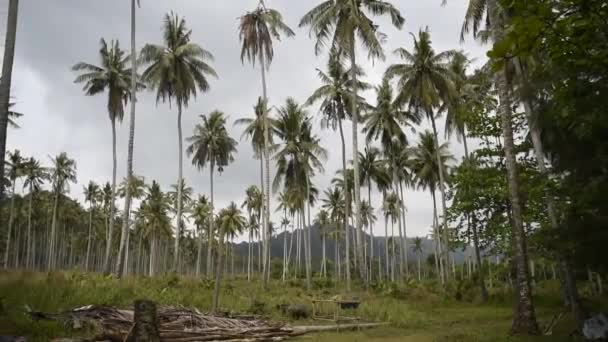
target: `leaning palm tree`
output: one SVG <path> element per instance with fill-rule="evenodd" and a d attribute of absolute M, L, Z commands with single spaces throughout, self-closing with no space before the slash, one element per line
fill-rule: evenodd
<path fill-rule="evenodd" d="M 84 268 L 86 273 L 88 271 L 91 248 L 92 233 L 93 219 L 93 213 L 97 200 L 101 195 L 101 190 L 98 184 L 91 180 L 86 187 L 84 187 L 84 191 L 85 202 L 89 202 L 89 221 L 87 239 L 87 247 L 86 251 L 85 264 Z"/>
<path fill-rule="evenodd" d="M 246 218 L 243 216 L 241 211 L 234 202 L 231 202 L 229 206 L 221 210 L 218 214 L 218 224 L 219 242 L 217 254 L 218 254 L 218 258 L 216 266 L 216 273 L 213 296 L 212 307 L 212 312 L 217 312 L 219 305 L 219 293 L 221 286 L 221 281 L 223 270 L 223 260 L 225 252 L 223 251 L 224 237 L 226 236 L 235 235 L 246 227 L 247 223 Z"/>
<path fill-rule="evenodd" d="M 76 164 L 74 160 L 69 158 L 65 152 L 63 152 L 51 160 L 53 164 L 51 171 L 51 177 L 54 196 L 54 201 L 52 215 L 51 232 L 49 237 L 50 241 L 47 254 L 47 271 L 52 270 L 55 266 L 55 258 L 57 222 L 57 217 L 60 195 L 64 192 L 68 190 L 70 182 L 76 182 Z"/>
<path fill-rule="evenodd" d="M 181 19 L 174 13 L 165 15 L 163 31 L 164 45 L 147 44 L 141 51 L 141 61 L 145 64 L 150 64 L 143 74 L 143 78 L 156 92 L 156 102 L 175 101 L 178 113 L 177 117 L 178 135 L 178 170 L 177 185 L 182 183 L 182 109 L 188 106 L 191 98 L 196 97 L 198 91 L 205 92 L 210 88 L 208 81 L 209 76 L 217 77 L 216 71 L 206 62 L 213 60 L 213 55 L 196 44 L 191 42 L 191 35 L 192 31 L 187 28 L 185 19 Z M 177 269 L 179 257 L 179 232 L 176 232 L 175 246 L 173 265 L 173 270 Z M 177 217 L 179 223 L 182 216 L 182 207 L 181 194 L 179 194 L 177 204 Z"/>
<path fill-rule="evenodd" d="M 100 61 L 100 66 L 82 62 L 78 63 L 72 67 L 72 71 L 81 72 L 75 79 L 75 83 L 84 83 L 83 90 L 87 96 L 93 96 L 107 92 L 108 95 L 107 106 L 112 132 L 112 156 L 113 160 L 112 177 L 112 201 L 114 201 L 116 193 L 116 171 L 117 167 L 116 156 L 116 122 L 122 122 L 124 115 L 124 107 L 130 95 L 131 70 L 127 66 L 130 58 L 120 47 L 119 42 L 112 40 L 109 45 L 103 37 L 100 41 L 101 46 L 99 51 Z M 104 261 L 104 272 L 108 273 L 110 267 L 109 263 L 110 253 L 109 247 L 111 244 L 111 239 L 107 245 Z M 114 219 L 113 204 L 110 213 L 109 230 L 113 233 Z"/>
<path fill-rule="evenodd" d="M 315 53 L 319 53 L 324 45 L 329 44 L 331 53 L 338 54 L 346 53 L 350 59 L 352 84 L 357 84 L 356 61 L 356 36 L 360 39 L 362 44 L 367 50 L 370 58 L 385 58 L 381 44 L 384 39 L 385 35 L 378 31 L 378 26 L 370 19 L 369 14 L 376 16 L 390 16 L 392 24 L 397 28 L 401 28 L 405 20 L 397 9 L 388 2 L 379 0 L 363 0 L 359 1 L 347 0 L 326 0 L 311 10 L 301 19 L 299 26 L 310 26 L 310 34 L 316 38 Z M 352 98 L 351 102 L 352 130 L 352 141 L 354 154 L 358 153 L 357 137 L 358 133 L 358 122 L 357 87 L 351 87 Z M 360 187 L 358 158 L 354 158 L 355 184 L 354 195 L 355 207 L 358 211 L 360 205 Z M 367 283 L 362 248 L 358 248 L 357 252 L 360 268 L 360 275 L 364 281 L 364 287 Z M 362 227 L 360 223 L 360 215 L 355 212 L 355 223 L 359 242 L 362 240 Z"/>
<path fill-rule="evenodd" d="M 225 167 L 233 161 L 236 150 L 237 142 L 233 138 L 229 136 L 226 126 L 227 117 L 220 111 L 215 110 L 208 115 L 200 115 L 201 122 L 195 126 L 193 136 L 186 139 L 189 144 L 186 152 L 188 156 L 192 156 L 192 164 L 201 169 L 209 165 L 210 185 L 210 198 L 211 210 L 208 237 L 214 234 L 214 173 L 216 169 L 221 173 Z M 211 269 L 208 256 L 208 277 Z"/>
<path fill-rule="evenodd" d="M 4 262 L 3 264 L 5 269 L 8 268 L 8 262 L 12 232 L 12 228 L 14 223 L 15 213 L 15 209 L 16 189 L 17 179 L 23 176 L 23 171 L 24 161 L 22 156 L 19 150 L 15 150 L 14 152 L 8 152 L 8 159 L 7 163 L 9 167 L 8 172 L 8 178 L 12 186 L 11 197 L 8 226 L 6 242 L 6 246 L 4 256 Z"/>
<path fill-rule="evenodd" d="M 23 188 L 29 188 L 28 220 L 27 233 L 27 242 L 26 267 L 29 268 L 33 266 L 33 256 L 32 254 L 33 240 L 31 236 L 32 224 L 32 206 L 34 194 L 40 190 L 40 188 L 44 181 L 48 179 L 48 174 L 45 168 L 41 167 L 40 162 L 32 157 L 23 163 L 23 175 L 24 177 Z"/>
<path fill-rule="evenodd" d="M 270 154 L 269 148 L 270 144 L 269 134 L 270 129 L 267 118 L 268 112 L 266 108 L 268 101 L 266 78 L 266 70 L 269 68 L 274 56 L 273 39 L 280 40 L 281 33 L 289 38 L 296 34 L 283 22 L 282 16 L 278 11 L 265 6 L 263 0 L 260 0 L 258 7 L 253 12 L 248 12 L 244 15 L 240 17 L 239 30 L 239 38 L 241 42 L 241 59 L 242 63 L 246 59 L 255 65 L 256 58 L 259 60 L 262 80 L 263 96 L 262 102 L 263 106 L 261 111 L 265 117 L 261 120 L 264 124 L 263 131 L 264 152 L 266 168 L 266 184 L 262 188 L 262 192 L 265 197 L 264 216 L 262 233 L 264 244 L 264 251 L 263 284 L 266 288 L 269 277 L 270 255 L 270 237 L 268 228 L 270 217 Z"/>
<path fill-rule="evenodd" d="M 435 136 L 431 131 L 426 131 L 419 134 L 419 141 L 417 145 L 411 149 L 411 168 L 414 175 L 414 182 L 418 188 L 427 189 L 430 191 L 433 201 L 433 222 L 435 222 L 436 212 L 436 190 L 439 184 L 444 180 L 439 177 L 439 170 L 443 170 L 444 174 L 447 174 L 447 165 L 453 158 L 449 151 L 447 142 L 437 147 Z M 439 259 L 439 265 L 442 282 L 445 281 L 445 273 L 448 271 L 443 266 L 447 267 L 447 259 L 445 260 L 436 255 Z M 438 246 L 441 246 L 438 228 L 433 224 L 434 233 L 436 238 L 435 241 Z M 440 156 L 438 164 L 437 154 Z M 444 232 L 444 236 L 448 234 Z"/>
<path fill-rule="evenodd" d="M 449 50 L 437 53 L 433 49 L 428 29 L 420 29 L 417 39 L 414 35 L 414 47 L 412 53 L 403 48 L 395 49 L 395 54 L 405 61 L 400 64 L 391 65 L 386 72 L 386 77 L 391 78 L 398 77 L 399 93 L 397 97 L 398 102 L 407 105 L 410 109 L 427 116 L 432 125 L 436 146 L 435 151 L 439 151 L 438 133 L 436 126 L 436 110 L 440 108 L 442 104 L 454 102 L 455 92 L 453 80 L 458 77 L 450 69 L 450 58 L 456 54 L 456 50 Z M 444 184 L 446 175 L 441 167 L 438 171 L 440 181 L 439 188 L 441 195 L 443 213 L 444 257 L 447 263 L 449 247 L 447 231 L 447 209 L 446 196 Z M 435 156 L 439 160 L 440 156 Z"/>
<path fill-rule="evenodd" d="M 507 68 L 509 63 L 505 62 L 501 68 L 494 73 L 494 81 L 499 100 L 497 112 L 501 119 L 502 133 L 504 142 L 505 162 L 507 168 L 509 197 L 511 208 L 512 234 L 514 241 L 514 247 L 516 275 L 518 286 L 518 303 L 515 307 L 513 322 L 511 330 L 514 333 L 537 334 L 539 329 L 536 319 L 532 297 L 529 272 L 525 230 L 523 225 L 522 208 L 513 134 L 512 124 L 512 113 L 513 109 L 511 87 L 507 73 Z M 495 0 L 470 0 L 465 16 L 461 32 L 461 40 L 472 29 L 474 37 L 479 37 L 482 30 L 489 33 L 489 37 L 494 42 L 499 42 L 503 40 L 508 19 L 499 2 Z M 573 276 L 567 262 L 560 262 L 567 278 L 564 290 L 576 318 L 580 323 L 584 317 Z M 531 126 L 533 142 L 541 172 L 544 167 L 544 159 L 540 137 L 540 133 L 532 119 Z M 553 228 L 557 226 L 554 212 L 549 195 L 547 205 Z M 515 68 L 522 77 L 521 64 L 519 58 L 515 58 Z M 525 111 L 531 115 L 530 108 L 524 103 Z"/>
<path fill-rule="evenodd" d="M 2 67 L 2 72 L 0 76 L 0 157 L 0 177 L 3 177 L 5 173 L 5 162 L 4 158 L 6 151 L 7 128 L 9 117 L 9 105 L 11 89 L 13 63 L 14 59 L 18 14 L 19 0 L 9 0 L 8 12 L 5 37 L 4 52 Z M 3 199 L 4 191 L 3 183 L 0 187 L 0 200 Z"/>

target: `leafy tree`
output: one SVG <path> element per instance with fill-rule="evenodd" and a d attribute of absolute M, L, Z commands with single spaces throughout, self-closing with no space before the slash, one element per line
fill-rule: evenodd
<path fill-rule="evenodd" d="M 177 120 L 178 132 L 178 170 L 177 185 L 182 183 L 182 115 L 183 108 L 187 107 L 191 99 L 196 97 L 198 91 L 205 92 L 209 90 L 210 86 L 208 80 L 210 76 L 217 77 L 216 71 L 206 62 L 213 60 L 213 55 L 196 44 L 191 42 L 191 35 L 192 31 L 187 28 L 185 19 L 179 17 L 174 13 L 165 15 L 163 30 L 164 45 L 147 44 L 141 51 L 141 62 L 149 65 L 143 74 L 143 79 L 149 84 L 151 89 L 156 89 L 156 102 L 175 101 L 178 112 Z M 179 257 L 179 230 L 177 230 L 174 249 L 173 270 L 177 269 Z M 182 217 L 182 205 L 181 194 L 178 194 L 177 209 L 177 221 L 180 222 Z"/>

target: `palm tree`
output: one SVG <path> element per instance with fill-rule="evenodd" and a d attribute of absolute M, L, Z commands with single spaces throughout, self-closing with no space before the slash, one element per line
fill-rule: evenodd
<path fill-rule="evenodd" d="M 415 237 L 413 243 L 412 247 L 412 251 L 417 254 L 418 266 L 418 280 L 421 281 L 421 257 L 423 250 L 423 242 L 421 238 L 419 237 Z"/>
<path fill-rule="evenodd" d="M 390 239 L 387 232 L 385 232 L 385 247 L 386 267 L 387 277 L 390 273 L 391 282 L 395 280 L 395 251 L 396 251 L 394 238 L 394 223 L 398 220 L 399 216 L 400 206 L 400 202 L 399 198 L 397 194 L 393 192 L 386 195 L 384 201 L 382 210 L 384 214 L 385 220 L 390 219 L 391 225 L 391 230 Z M 391 251 L 390 256 L 390 263 L 389 260 L 389 251 Z"/>
<path fill-rule="evenodd" d="M 23 173 L 24 179 L 23 188 L 29 188 L 28 218 L 27 237 L 26 267 L 29 268 L 33 266 L 33 259 L 32 250 L 33 240 L 31 236 L 32 224 L 32 206 L 34 194 L 39 191 L 42 184 L 48 177 L 46 169 L 40 166 L 40 162 L 32 157 L 23 163 Z"/>
<path fill-rule="evenodd" d="M 101 191 L 99 185 L 94 182 L 95 181 L 90 181 L 87 186 L 83 188 L 85 198 L 85 202 L 89 202 L 89 225 L 87 237 L 87 246 L 85 262 L 85 272 L 88 271 L 91 248 L 91 240 L 93 220 L 93 210 L 97 200 L 101 195 Z"/>
<path fill-rule="evenodd" d="M 15 104 L 16 103 L 12 102 L 10 103 L 9 104 L 8 121 L 8 125 L 6 126 L 13 128 L 21 128 L 19 124 L 15 120 L 24 116 L 24 114 L 23 113 L 17 112 L 11 109 Z"/>
<path fill-rule="evenodd" d="M 462 141 L 465 152 L 465 157 L 468 158 L 469 154 L 467 139 L 467 129 L 470 111 L 475 107 L 472 102 L 478 97 L 483 95 L 479 94 L 481 89 L 474 84 L 471 79 L 466 73 L 471 61 L 464 52 L 460 51 L 453 55 L 449 63 L 448 67 L 454 78 L 452 79 L 454 87 L 455 96 L 450 103 L 444 103 L 440 112 L 446 112 L 445 131 L 446 139 L 456 134 L 458 141 Z"/>
<path fill-rule="evenodd" d="M 57 215 L 60 195 L 64 192 L 68 190 L 70 181 L 76 183 L 76 164 L 74 160 L 69 158 L 65 152 L 63 152 L 51 160 L 53 164 L 51 171 L 52 186 L 54 194 L 54 203 L 53 207 L 50 240 L 47 256 L 47 270 L 50 271 L 55 267 L 55 258 L 57 222 Z"/>
<path fill-rule="evenodd" d="M 257 214 L 260 210 L 263 204 L 263 196 L 260 190 L 257 186 L 253 185 L 246 189 L 246 197 L 241 207 L 246 207 L 247 212 L 249 217 L 249 221 L 248 248 L 247 271 L 247 278 L 249 282 L 251 280 L 252 262 L 252 238 L 257 226 L 259 223 L 257 220 L 258 216 Z"/>
<path fill-rule="evenodd" d="M 277 162 L 277 171 L 273 184 L 273 190 L 277 191 L 282 182 L 284 189 L 292 195 L 299 195 L 296 202 L 303 222 L 306 222 L 304 213 L 306 205 L 310 206 L 311 198 L 314 194 L 312 190 L 313 186 L 311 180 L 316 171 L 323 172 L 323 162 L 327 157 L 327 151 L 319 145 L 320 140 L 312 131 L 311 119 L 305 109 L 292 99 L 288 98 L 285 105 L 278 110 L 279 114 L 274 132 L 280 141 L 276 146 L 277 152 L 274 158 Z M 304 231 L 306 235 L 305 244 L 307 286 L 311 285 L 310 229 Z M 310 217 L 308 224 L 310 228 Z"/>
<path fill-rule="evenodd" d="M 207 77 L 212 76 L 217 77 L 216 71 L 206 62 L 213 60 L 213 55 L 196 44 L 191 42 L 191 31 L 186 26 L 185 18 L 180 19 L 176 14 L 172 13 L 165 15 L 163 31 L 164 46 L 151 44 L 147 44 L 141 51 L 141 59 L 144 64 L 150 64 L 143 74 L 143 78 L 156 92 L 156 103 L 174 100 L 177 105 L 178 113 L 177 121 L 178 131 L 178 175 L 177 184 L 182 184 L 182 109 L 188 106 L 190 99 L 197 96 L 197 91 L 206 92 L 210 87 Z M 174 249 L 173 269 L 177 271 L 179 252 L 179 232 L 177 230 Z M 177 221 L 181 222 L 182 212 L 181 194 L 178 194 L 177 209 Z"/>
<path fill-rule="evenodd" d="M 399 93 L 396 100 L 400 103 L 407 104 L 409 108 L 419 113 L 424 113 L 431 122 L 436 145 L 435 151 L 439 151 L 438 135 L 435 122 L 435 110 L 441 107 L 442 103 L 451 103 L 455 96 L 453 81 L 456 77 L 450 69 L 450 59 L 457 53 L 453 49 L 437 53 L 433 49 L 428 29 L 420 29 L 417 39 L 414 35 L 414 48 L 412 52 L 402 48 L 395 50 L 395 54 L 405 61 L 404 63 L 392 65 L 387 69 L 386 74 L 388 78 L 398 77 Z M 441 194 L 443 214 L 444 251 L 444 257 L 447 263 L 449 250 L 446 219 L 447 213 L 446 195 L 444 185 L 446 176 L 443 169 L 439 169 L 439 187 Z M 435 156 L 439 161 L 440 155 Z"/>
<path fill-rule="evenodd" d="M 218 254 L 218 260 L 216 266 L 216 275 L 213 296 L 212 312 L 217 312 L 219 304 L 219 293 L 221 286 L 221 281 L 223 270 L 223 266 L 224 251 L 222 251 L 224 242 L 224 237 L 226 236 L 235 235 L 246 227 L 247 221 L 245 217 L 243 216 L 241 211 L 234 202 L 231 202 L 229 206 L 221 210 L 218 214 L 218 220 L 219 242 L 217 254 Z"/>
<path fill-rule="evenodd" d="M 339 279 L 340 268 L 339 249 L 338 245 L 339 245 L 338 233 L 340 230 L 339 226 L 346 227 L 345 220 L 346 222 L 345 209 L 345 198 L 343 189 L 337 185 L 332 188 L 331 187 L 324 191 L 324 197 L 322 200 L 322 208 L 328 212 L 330 220 L 336 231 L 334 238 L 336 247 L 335 252 L 336 255 L 335 262 L 338 271 L 334 273 L 337 279 Z"/>
<path fill-rule="evenodd" d="M 494 74 L 494 82 L 497 90 L 499 101 L 497 112 L 501 120 L 502 131 L 508 182 L 509 198 L 511 205 L 512 234 L 514 242 L 515 267 L 518 286 L 518 303 L 515 307 L 513 322 L 511 330 L 514 333 L 539 334 L 539 329 L 535 315 L 528 268 L 528 261 L 525 230 L 523 224 L 521 202 L 519 190 L 519 183 L 512 128 L 512 112 L 511 91 L 507 73 L 508 62 Z M 506 20 L 504 11 L 500 8 L 500 4 L 494 0 L 470 0 L 466 13 L 461 32 L 461 40 L 468 33 L 472 26 L 474 36 L 478 36 L 484 23 L 492 41 L 497 42 L 502 41 L 505 35 Z M 571 305 L 576 318 L 580 320 L 582 313 L 577 292 L 573 281 L 566 281 L 571 285 L 564 288 Z M 533 138 L 538 141 L 535 147 L 535 153 L 541 152 L 540 139 Z M 516 59 L 515 64 L 517 70 L 521 66 L 520 61 Z M 568 278 L 572 278 L 571 274 L 567 274 Z M 534 125 L 530 126 L 534 130 Z"/>
<path fill-rule="evenodd" d="M 99 51 L 101 66 L 97 66 L 92 64 L 81 62 L 73 66 L 72 70 L 78 72 L 83 72 L 75 78 L 75 83 L 84 83 L 83 90 L 87 96 L 94 96 L 103 93 L 107 91 L 108 95 L 107 108 L 111 124 L 112 134 L 112 156 L 113 160 L 112 179 L 112 202 L 114 201 L 116 193 L 116 171 L 117 167 L 116 156 L 116 121 L 122 122 L 124 115 L 124 107 L 130 95 L 131 70 L 126 68 L 131 56 L 125 56 L 125 52 L 121 49 L 118 41 L 112 40 L 109 45 L 103 38 L 100 41 L 101 47 Z M 109 273 L 110 266 L 109 263 L 111 239 L 112 235 L 110 233 L 110 240 L 107 245 L 104 263 L 104 272 Z M 114 204 L 110 208 L 110 213 L 109 230 L 113 233 L 114 219 Z"/>
<path fill-rule="evenodd" d="M 430 191 L 433 201 L 434 214 L 433 215 L 433 222 L 435 222 L 436 212 L 436 198 L 435 194 L 437 187 L 443 181 L 439 176 L 439 170 L 443 170 L 443 174 L 447 174 L 447 163 L 454 159 L 449 152 L 447 143 L 441 144 L 437 150 L 436 136 L 429 131 L 420 132 L 418 145 L 411 149 L 411 167 L 414 178 L 413 182 L 418 188 L 427 189 Z M 440 260 L 439 264 L 441 272 L 441 278 L 443 282 L 446 270 L 443 266 L 447 267 L 447 259 L 442 261 L 438 255 Z M 440 245 L 440 235 L 437 227 L 433 224 L 437 244 Z M 436 162 L 439 154 L 441 163 Z M 445 237 L 447 234 L 443 232 Z M 443 248 L 447 247 L 444 244 Z"/>
<path fill-rule="evenodd" d="M 273 39 L 280 40 L 281 33 L 289 38 L 296 34 L 283 22 L 282 16 L 278 11 L 265 6 L 263 0 L 260 0 L 258 7 L 253 12 L 248 12 L 244 15 L 240 17 L 239 32 L 239 38 L 241 42 L 241 59 L 242 63 L 246 59 L 254 65 L 256 58 L 259 59 L 261 72 L 263 93 L 261 114 L 263 112 L 263 141 L 266 170 L 266 185 L 262 187 L 262 192 L 265 197 L 264 216 L 262 233 L 265 246 L 264 249 L 263 286 L 266 287 L 269 278 L 270 256 L 270 236 L 269 232 L 270 208 L 270 132 L 269 122 L 267 118 L 268 112 L 266 108 L 268 101 L 266 78 L 266 70 L 270 68 L 274 56 Z"/>
<path fill-rule="evenodd" d="M 198 200 L 194 204 L 191 215 L 197 230 L 198 243 L 195 276 L 198 277 L 200 272 L 202 255 L 203 232 L 205 227 L 209 227 L 211 215 L 211 205 L 208 198 L 204 196 L 199 196 Z M 211 250 L 210 242 L 208 243 L 207 250 Z"/>
<path fill-rule="evenodd" d="M 370 260 L 373 260 L 373 245 L 374 241 L 372 229 L 373 226 L 377 220 L 377 218 L 374 213 L 374 209 L 367 200 L 361 200 L 361 214 L 362 224 L 369 229 L 370 239 Z M 364 246 L 364 251 L 365 259 L 367 262 L 367 244 L 365 240 L 361 241 Z M 369 279 L 372 277 L 371 271 L 372 267 L 370 261 L 370 267 L 367 274 Z"/>
<path fill-rule="evenodd" d="M 7 128 L 9 117 L 9 105 L 11 89 L 13 63 L 14 59 L 18 14 L 19 0 L 9 0 L 9 2 L 3 59 L 2 72 L 0 76 L 0 157 L 0 176 L 4 177 L 5 171 L 5 162 L 4 158 L 6 151 Z M 3 184 L 0 188 L 0 201 L 5 193 Z"/>
<path fill-rule="evenodd" d="M 207 115 L 200 115 L 202 122 L 195 126 L 193 136 L 187 138 L 187 142 L 190 143 L 186 151 L 188 156 L 192 156 L 192 163 L 200 169 L 209 165 L 211 210 L 208 236 L 214 235 L 214 179 L 213 177 L 216 166 L 220 174 L 224 167 L 231 163 L 234 159 L 233 155 L 236 151 L 237 142 L 229 136 L 226 126 L 227 119 L 223 113 L 216 110 Z M 211 270 L 208 251 L 208 267 L 207 271 L 209 276 Z"/>
<path fill-rule="evenodd" d="M 154 180 L 151 185 L 147 188 L 147 194 L 145 199 L 140 205 L 137 215 L 136 222 L 145 228 L 144 233 L 148 238 L 150 244 L 149 263 L 149 277 L 155 276 L 156 269 L 159 239 L 161 235 L 165 235 L 170 236 L 171 232 L 171 222 L 168 214 L 170 207 L 170 200 L 162 191 L 159 184 Z"/>
<path fill-rule="evenodd" d="M 16 187 L 17 179 L 23 176 L 23 169 L 24 163 L 23 158 L 19 150 L 15 150 L 14 152 L 8 152 L 8 159 L 7 163 L 9 167 L 8 174 L 8 178 L 12 186 L 11 197 L 7 235 L 6 246 L 4 257 L 4 269 L 8 268 L 8 262 L 13 223 L 14 224 L 15 211 Z"/>
<path fill-rule="evenodd" d="M 301 19 L 299 26 L 310 26 L 310 34 L 315 36 L 316 40 L 315 52 L 318 54 L 323 46 L 329 42 L 331 53 L 340 54 L 345 51 L 350 58 L 351 66 L 350 73 L 353 85 L 357 84 L 356 59 L 355 53 L 356 37 L 360 39 L 363 45 L 368 50 L 369 58 L 385 58 L 381 45 L 385 35 L 378 31 L 377 27 L 369 17 L 368 13 L 375 16 L 390 16 L 393 25 L 398 28 L 403 27 L 404 20 L 399 11 L 387 1 L 377 0 L 363 0 L 359 1 L 345 0 L 326 0 L 311 10 Z M 357 87 L 351 87 L 352 97 L 351 103 L 352 127 L 352 140 L 354 154 L 358 153 L 357 137 L 358 133 L 358 122 Z M 358 158 L 354 157 L 354 163 L 355 189 L 354 193 L 355 207 L 358 211 L 360 207 L 360 187 Z M 357 249 L 357 257 L 359 261 L 360 276 L 364 281 L 364 286 L 367 287 L 367 280 L 362 248 Z M 358 241 L 362 241 L 362 230 L 359 213 L 355 213 L 355 219 Z"/>
<path fill-rule="evenodd" d="M 323 277 L 326 277 L 326 245 L 325 241 L 326 241 L 327 230 L 330 226 L 331 222 L 328 211 L 321 209 L 317 214 L 314 222 L 317 226 L 321 236 L 322 240 L 322 255 L 321 272 L 323 275 Z"/>
<path fill-rule="evenodd" d="M 136 32 L 136 4 L 140 6 L 140 0 L 131 0 L 131 81 L 130 85 L 131 105 L 131 110 L 129 120 L 129 132 L 127 156 L 127 172 L 126 179 L 133 179 L 133 159 L 135 126 L 136 104 L 137 100 L 136 95 L 138 88 L 137 77 L 138 79 L 137 70 Z M 125 235 L 128 239 L 129 234 L 128 233 L 132 196 L 131 190 L 128 186 L 124 195 L 125 200 L 123 214 L 121 234 L 121 244 Z M 121 253 L 120 251 L 119 254 L 117 271 L 120 278 L 123 269 L 122 263 Z M 124 244 L 128 246 L 128 241 Z"/>
<path fill-rule="evenodd" d="M 118 195 L 126 200 L 127 192 L 132 198 L 138 199 L 142 198 L 145 194 L 146 186 L 144 177 L 139 176 L 135 175 L 131 172 L 130 180 L 131 181 L 127 182 L 127 178 L 123 179 L 118 189 Z M 128 232 L 128 226 L 127 228 L 126 241 L 124 247 L 124 260 L 122 262 L 124 266 L 120 266 L 121 268 L 122 275 L 128 273 L 129 247 L 129 239 L 130 235 Z M 123 212 L 123 220 L 130 221 L 131 205 L 131 200 L 129 200 L 129 205 L 125 207 L 126 214 L 125 216 Z M 117 259 L 117 264 L 120 263 Z M 120 267 L 117 265 L 117 270 Z M 124 229 L 124 222 L 123 227 Z"/>

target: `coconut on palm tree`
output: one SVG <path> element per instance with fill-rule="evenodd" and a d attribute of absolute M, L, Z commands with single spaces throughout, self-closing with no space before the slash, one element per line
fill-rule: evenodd
<path fill-rule="evenodd" d="M 265 196 L 264 215 L 262 233 L 264 244 L 263 284 L 266 288 L 270 273 L 270 235 L 269 231 L 270 209 L 270 128 L 267 117 L 268 113 L 267 108 L 268 98 L 266 76 L 266 72 L 272 62 L 274 56 L 273 39 L 280 40 L 281 34 L 291 38 L 295 34 L 283 21 L 282 15 L 275 9 L 267 8 L 262 0 L 260 0 L 259 4 L 255 10 L 247 13 L 240 17 L 239 30 L 239 38 L 241 42 L 241 62 L 246 59 L 255 65 L 255 60 L 259 59 L 261 74 L 263 95 L 261 103 L 261 108 L 263 128 L 263 141 L 266 170 L 265 186 L 262 186 L 262 192 Z"/>
<path fill-rule="evenodd" d="M 398 28 L 402 27 L 405 20 L 397 9 L 387 1 L 371 0 L 354 1 L 350 0 L 326 0 L 312 9 L 300 20 L 299 27 L 310 26 L 310 33 L 316 40 L 315 51 L 318 55 L 324 45 L 330 45 L 330 53 L 339 55 L 345 53 L 350 58 L 351 66 L 350 72 L 352 85 L 357 84 L 356 59 L 355 53 L 357 37 L 368 52 L 369 58 L 385 58 L 381 44 L 384 40 L 384 36 L 369 16 L 389 16 L 393 25 Z M 351 87 L 352 140 L 354 155 L 358 152 L 358 121 L 359 109 L 357 103 L 357 87 Z M 360 187 L 358 158 L 354 157 L 353 162 L 355 183 L 354 196 L 356 211 L 360 206 Z M 367 280 L 361 245 L 356 254 L 359 262 L 359 272 L 366 288 Z M 359 242 L 363 240 L 362 229 L 359 213 L 355 213 L 355 225 Z M 347 282 L 347 289 L 350 290 L 350 282 Z"/>
<path fill-rule="evenodd" d="M 218 253 L 218 258 L 216 266 L 216 273 L 212 304 L 212 311 L 217 312 L 219 305 L 219 293 L 221 286 L 221 282 L 223 271 L 223 261 L 225 252 L 223 251 L 224 237 L 234 235 L 242 231 L 246 227 L 247 223 L 246 218 L 243 216 L 241 211 L 235 203 L 231 202 L 229 206 L 219 211 L 217 221 L 218 219 L 218 227 L 219 241 L 217 255 Z"/>
<path fill-rule="evenodd" d="M 76 182 L 76 162 L 68 157 L 66 153 L 62 151 L 59 155 L 52 159 L 51 178 L 54 197 L 52 216 L 51 230 L 49 239 L 50 241 L 47 256 L 47 269 L 48 271 L 52 270 L 55 266 L 56 259 L 57 225 L 58 218 L 57 217 L 60 195 L 69 189 L 69 182 Z"/>
<path fill-rule="evenodd" d="M 164 45 L 148 44 L 141 50 L 141 62 L 148 65 L 142 76 L 144 81 L 148 83 L 151 89 L 155 90 L 157 103 L 161 101 L 170 103 L 175 102 L 177 109 L 178 147 L 178 171 L 177 184 L 182 184 L 182 159 L 183 155 L 182 142 L 182 110 L 188 106 L 191 99 L 196 97 L 198 91 L 205 92 L 210 88 L 208 77 L 217 77 L 216 71 L 207 63 L 213 60 L 213 54 L 191 41 L 191 35 L 192 31 L 187 28 L 185 19 L 179 17 L 174 13 L 164 15 L 163 40 Z M 176 236 L 174 250 L 173 269 L 177 270 L 179 255 L 179 231 L 176 231 Z M 181 223 L 182 213 L 182 205 L 181 194 L 178 194 L 177 209 L 177 221 Z"/>

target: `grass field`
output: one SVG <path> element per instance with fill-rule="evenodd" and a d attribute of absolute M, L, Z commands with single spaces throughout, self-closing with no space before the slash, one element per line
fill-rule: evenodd
<path fill-rule="evenodd" d="M 553 336 L 527 338 L 508 336 L 512 312 L 512 296 L 507 289 L 493 289 L 490 303 L 480 304 L 472 286 L 462 286 L 458 289 L 445 290 L 433 283 L 420 284 L 412 283 L 405 285 L 385 284 L 365 292 L 357 290 L 347 295 L 340 289 L 325 281 L 317 280 L 313 291 L 307 291 L 301 282 L 291 281 L 285 284 L 273 282 L 265 292 L 258 283 L 238 280 L 227 280 L 222 292 L 221 307 L 236 312 L 254 312 L 263 314 L 274 320 L 289 321 L 276 307 L 280 304 L 309 304 L 312 298 L 326 298 L 336 295 L 359 298 L 362 303 L 359 314 L 367 320 L 389 322 L 388 326 L 364 331 L 314 334 L 301 337 L 302 341 L 526 341 L 550 341 L 571 340 L 568 335 L 575 328 L 568 316 L 564 316 L 555 329 Z M 195 307 L 202 311 L 208 310 L 211 304 L 212 282 L 170 276 L 162 278 L 131 278 L 120 280 L 99 275 L 76 273 L 22 273 L 0 273 L 0 335 L 24 335 L 35 341 L 47 341 L 51 338 L 79 336 L 82 332 L 70 331 L 55 323 L 31 321 L 24 313 L 26 305 L 35 311 L 55 312 L 89 304 L 104 304 L 122 307 L 130 306 L 135 298 L 153 299 L 161 304 Z M 540 324 L 544 325 L 561 310 L 557 283 L 547 282 L 537 285 L 535 301 Z M 309 321 L 298 321 L 297 324 L 314 324 Z"/>

